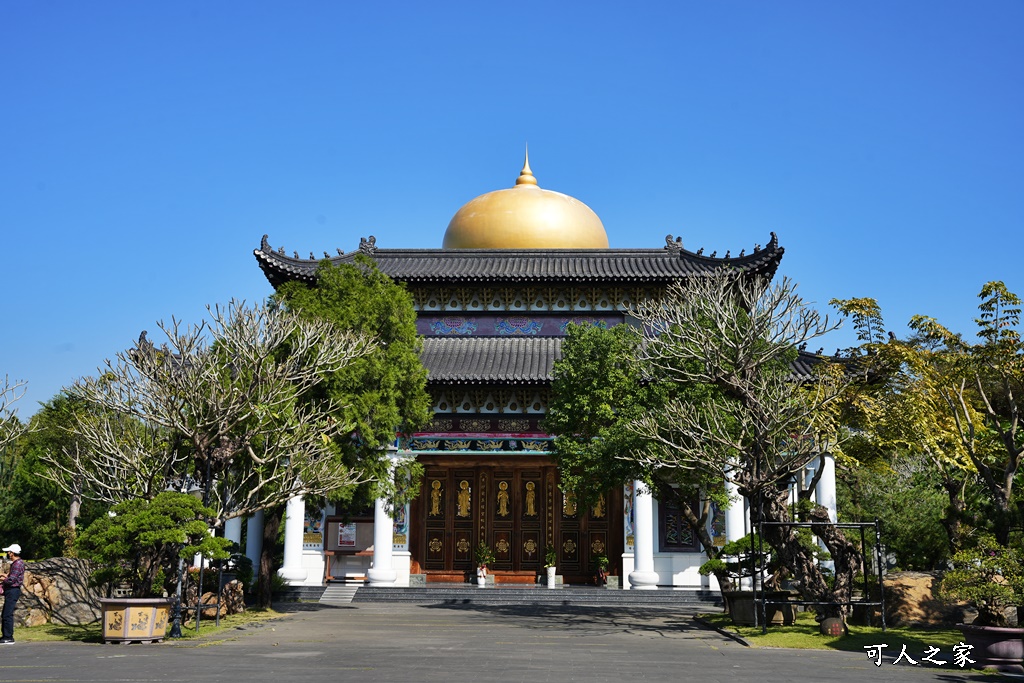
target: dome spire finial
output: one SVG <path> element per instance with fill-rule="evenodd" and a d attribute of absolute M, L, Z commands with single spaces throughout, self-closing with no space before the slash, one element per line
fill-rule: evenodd
<path fill-rule="evenodd" d="M 529 165 L 528 146 L 527 142 L 524 166 L 519 176 L 516 181 L 516 185 L 532 185 L 537 186 L 538 184 L 536 179 L 533 175 Z"/>

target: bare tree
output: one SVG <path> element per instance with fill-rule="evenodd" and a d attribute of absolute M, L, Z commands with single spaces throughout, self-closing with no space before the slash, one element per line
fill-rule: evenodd
<path fill-rule="evenodd" d="M 726 269 L 709 276 L 670 286 L 664 297 L 639 303 L 632 312 L 649 335 L 638 356 L 658 379 L 709 387 L 706 400 L 673 401 L 657 415 L 647 414 L 632 425 L 644 437 L 662 445 L 650 466 L 700 470 L 736 483 L 739 493 L 752 503 L 752 521 L 789 522 L 788 485 L 809 463 L 836 447 L 838 407 L 850 377 L 841 365 L 818 360 L 812 368 L 796 362 L 799 347 L 839 326 L 804 303 L 789 278 L 773 284 Z M 817 507 L 808 514 L 843 577 L 834 593 L 825 581 L 812 552 L 793 527 L 768 527 L 764 537 L 798 580 L 807 599 L 828 600 L 839 598 L 859 565 L 855 548 L 832 526 L 826 510 Z"/>
<path fill-rule="evenodd" d="M 207 491 L 208 504 L 216 511 L 215 524 L 279 504 L 298 494 L 320 495 L 367 480 L 367 474 L 344 465 L 332 440 L 352 429 L 336 420 L 336 406 L 299 400 L 328 375 L 373 349 L 375 341 L 362 334 L 341 331 L 327 321 L 301 318 L 292 313 L 263 305 L 251 308 L 233 300 L 227 307 L 209 307 L 209 319 L 197 326 L 183 326 L 178 320 L 159 325 L 167 341 L 158 348 L 143 334 L 132 348 L 105 362 L 96 377 L 80 380 L 68 390 L 95 405 L 97 410 L 76 420 L 73 428 L 84 446 L 47 459 L 51 478 L 70 494 L 81 479 L 85 495 L 110 503 L 137 497 L 150 499 L 169 486 L 191 478 Z"/>
<path fill-rule="evenodd" d="M 0 492 L 8 489 L 13 478 L 16 465 L 16 458 L 8 454 L 7 447 L 28 430 L 28 425 L 21 422 L 16 413 L 15 403 L 24 396 L 26 381 L 12 381 L 6 374 L 0 382 Z"/>
<path fill-rule="evenodd" d="M 0 384 L 0 451 L 2 451 L 11 443 L 27 430 L 27 426 L 21 422 L 17 416 L 14 404 L 24 396 L 27 382 L 22 380 L 12 381 L 6 374 Z"/>

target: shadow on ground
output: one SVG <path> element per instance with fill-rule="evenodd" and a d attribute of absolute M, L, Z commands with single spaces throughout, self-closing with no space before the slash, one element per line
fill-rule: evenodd
<path fill-rule="evenodd" d="M 273 604 L 273 610 L 277 612 L 286 614 L 291 613 L 297 613 L 314 612 L 332 610 L 348 610 L 357 609 L 357 607 L 352 605 L 344 605 L 322 604 L 314 602 L 282 602 Z"/>
<path fill-rule="evenodd" d="M 448 602 L 440 604 L 422 605 L 424 609 L 480 614 L 513 621 L 520 627 L 542 629 L 556 628 L 582 635 L 592 635 L 596 632 L 624 632 L 638 634 L 668 636 L 684 634 L 715 633 L 712 629 L 694 622 L 692 613 L 665 609 L 563 605 L 487 605 Z"/>

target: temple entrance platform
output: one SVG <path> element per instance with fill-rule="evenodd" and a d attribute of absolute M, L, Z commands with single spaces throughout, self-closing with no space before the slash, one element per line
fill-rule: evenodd
<path fill-rule="evenodd" d="M 328 585 L 318 600 L 323 604 L 399 603 L 425 605 L 449 604 L 484 605 L 541 605 L 658 608 L 697 612 L 713 612 L 722 610 L 721 594 L 717 591 L 688 589 L 626 590 L 571 585 L 552 588 L 536 584 L 502 584 L 483 587 L 471 584 L 444 583 L 440 584 L 428 584 L 424 587 L 356 587 L 339 584 Z"/>

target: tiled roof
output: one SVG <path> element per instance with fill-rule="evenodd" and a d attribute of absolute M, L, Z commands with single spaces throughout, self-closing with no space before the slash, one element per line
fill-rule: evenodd
<path fill-rule="evenodd" d="M 433 249 L 378 249 L 374 238 L 363 239 L 359 250 L 333 256 L 323 255 L 334 263 L 351 263 L 360 251 L 374 258 L 382 271 L 396 280 L 411 283 L 527 282 L 532 283 L 662 283 L 710 272 L 726 264 L 772 278 L 784 253 L 773 232 L 768 245 L 762 249 L 758 244 L 750 255 L 741 250 L 740 256 L 720 258 L 686 250 L 669 236 L 665 247 L 658 249 L 561 249 L 539 250 L 473 249 L 457 250 Z M 285 255 L 283 248 L 273 251 L 265 235 L 259 248 L 253 252 L 266 277 L 274 287 L 290 280 L 313 281 L 319 260 L 311 253 L 309 259 Z"/>
<path fill-rule="evenodd" d="M 794 378 L 799 381 L 808 381 L 814 378 L 814 367 L 827 360 L 821 356 L 803 350 L 799 350 L 797 358 L 792 363 L 790 367 Z"/>
<path fill-rule="evenodd" d="M 561 355 L 561 338 L 541 337 L 428 337 L 423 340 L 422 362 L 429 372 L 428 381 L 432 384 L 547 384 L 551 382 L 553 364 Z"/>
<path fill-rule="evenodd" d="M 424 337 L 421 360 L 429 372 L 428 381 L 432 384 L 549 384 L 553 378 L 552 372 L 555 361 L 561 357 L 562 338 L 542 337 L 471 337 Z M 791 366 L 794 380 L 805 381 L 813 378 L 813 367 L 827 359 L 801 350 Z"/>

